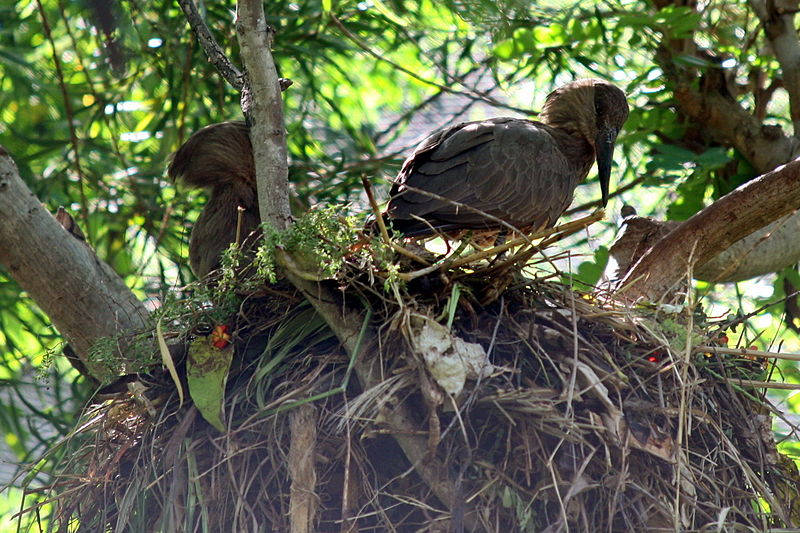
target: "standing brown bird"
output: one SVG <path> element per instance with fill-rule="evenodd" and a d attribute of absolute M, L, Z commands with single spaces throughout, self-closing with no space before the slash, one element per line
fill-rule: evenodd
<path fill-rule="evenodd" d="M 222 253 L 237 239 L 238 207 L 243 208 L 239 236 L 244 241 L 260 224 L 253 157 L 248 126 L 243 122 L 232 121 L 206 126 L 193 134 L 174 155 L 168 169 L 168 174 L 173 180 L 180 179 L 188 185 L 209 189 L 209 199 L 192 229 L 189 248 L 189 258 L 192 271 L 198 278 L 202 278 L 219 266 Z"/>
<path fill-rule="evenodd" d="M 571 203 L 574 190 L 586 177 L 593 163 L 597 159 L 603 206 L 607 204 L 611 164 L 615 140 L 629 112 L 625 94 L 614 85 L 599 79 L 582 79 L 562 86 L 548 96 L 538 121 L 512 118 L 497 118 L 458 124 L 434 133 L 424 140 L 404 163 L 390 192 L 391 199 L 385 217 L 392 221 L 394 229 L 411 236 L 466 229 L 499 229 L 499 224 L 480 213 L 486 213 L 520 229 L 551 227 Z M 467 205 L 470 210 L 451 202 Z"/>

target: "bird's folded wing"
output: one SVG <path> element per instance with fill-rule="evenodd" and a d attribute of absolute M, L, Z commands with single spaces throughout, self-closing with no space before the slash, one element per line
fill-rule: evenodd
<path fill-rule="evenodd" d="M 577 180 L 570 165 L 545 126 L 528 120 L 501 118 L 465 124 L 440 133 L 438 144 L 421 145 L 404 167 L 396 192 L 401 192 L 405 185 L 425 190 L 491 215 L 518 226 L 551 224 L 567 206 Z M 414 215 L 445 223 L 452 223 L 470 227 L 495 225 L 478 212 L 464 209 L 450 202 L 433 198 L 424 194 L 407 191 L 393 200 L 392 217 L 405 218 Z"/>

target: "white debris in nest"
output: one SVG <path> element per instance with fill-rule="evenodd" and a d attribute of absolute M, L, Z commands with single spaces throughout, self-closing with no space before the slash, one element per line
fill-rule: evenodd
<path fill-rule="evenodd" d="M 422 355 L 431 376 L 444 391 L 454 396 L 459 394 L 463 389 L 467 379 L 476 379 L 489 376 L 493 372 L 493 367 L 489 362 L 485 351 L 480 344 L 466 342 L 450 333 L 447 328 L 430 319 L 425 319 L 424 324 L 414 340 L 414 345 L 417 352 Z"/>

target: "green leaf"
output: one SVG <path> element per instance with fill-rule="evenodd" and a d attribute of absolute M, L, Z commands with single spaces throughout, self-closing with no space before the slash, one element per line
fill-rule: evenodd
<path fill-rule="evenodd" d="M 679 196 L 677 200 L 667 208 L 668 219 L 673 220 L 686 220 L 695 214 L 704 207 L 705 192 L 707 188 L 707 181 L 696 174 L 688 179 L 677 187 L 676 192 Z"/>
<path fill-rule="evenodd" d="M 601 246 L 594 252 L 594 259 L 582 262 L 579 266 L 574 279 L 589 286 L 596 285 L 604 271 L 608 260 L 608 248 Z"/>
<path fill-rule="evenodd" d="M 506 39 L 501 41 L 494 47 L 493 51 L 494 55 L 501 59 L 509 59 L 515 56 L 515 41 L 512 39 Z"/>
<path fill-rule="evenodd" d="M 563 26 L 559 24 L 554 23 L 547 26 L 538 26 L 534 29 L 533 36 L 536 48 L 546 48 L 562 46 L 568 42 L 568 37 Z"/>
<path fill-rule="evenodd" d="M 514 33 L 515 48 L 519 51 L 529 51 L 536 48 L 536 36 L 535 32 L 527 28 L 519 28 Z"/>
<path fill-rule="evenodd" d="M 211 343 L 211 337 L 200 337 L 190 343 L 187 360 L 187 379 L 190 396 L 203 417 L 213 426 L 223 432 L 225 428 L 221 418 L 222 406 L 224 400 L 225 386 L 232 359 L 233 350 L 232 345 L 222 349 L 214 347 Z"/>
<path fill-rule="evenodd" d="M 694 30 L 698 28 L 701 17 L 700 13 L 696 12 L 693 8 L 685 6 L 670 6 L 659 11 L 656 17 L 656 25 L 661 27 L 665 34 L 672 38 L 680 38 L 689 37 Z"/>
<path fill-rule="evenodd" d="M 714 147 L 699 155 L 696 159 L 697 163 L 707 170 L 712 170 L 723 166 L 732 160 L 732 158 L 729 154 L 727 149 L 723 147 Z"/>

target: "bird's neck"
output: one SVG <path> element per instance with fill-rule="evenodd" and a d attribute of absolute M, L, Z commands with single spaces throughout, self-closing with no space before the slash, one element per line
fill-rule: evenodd
<path fill-rule="evenodd" d="M 590 85 L 582 89 L 559 94 L 547 100 L 538 118 L 543 123 L 550 127 L 551 133 L 558 143 L 562 153 L 566 154 L 569 161 L 583 178 L 587 174 L 595 158 L 594 138 L 596 134 L 594 95 L 594 90 Z"/>
<path fill-rule="evenodd" d="M 565 127 L 554 127 L 550 125 L 551 134 L 556 141 L 562 153 L 568 155 L 567 159 L 570 164 L 575 168 L 579 175 L 585 177 L 588 173 L 595 159 L 595 149 L 586 136 L 575 128 Z"/>

